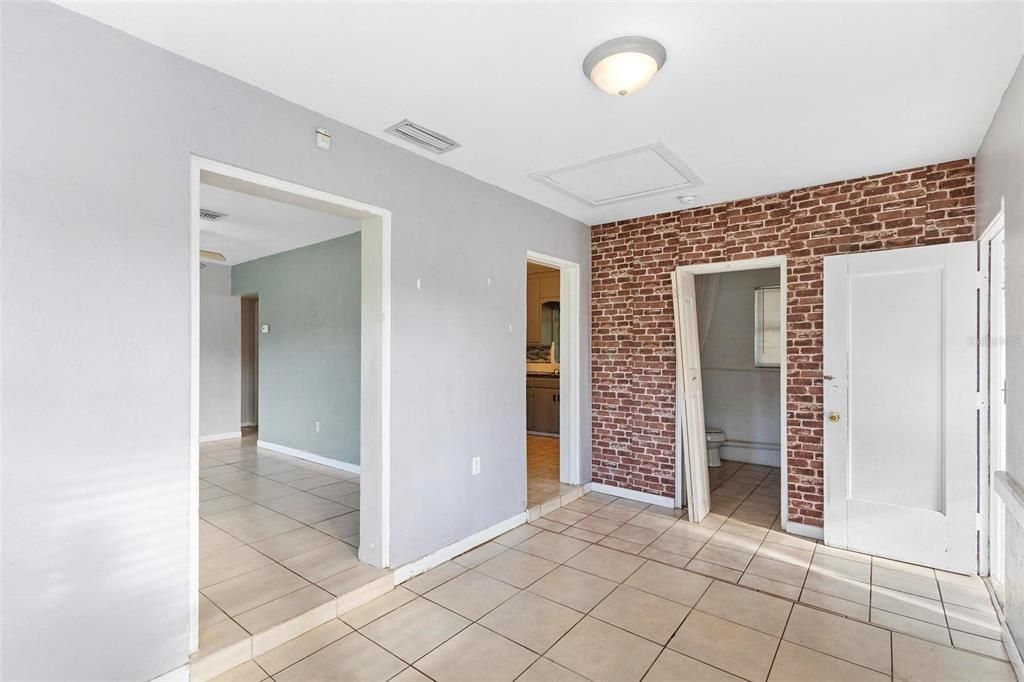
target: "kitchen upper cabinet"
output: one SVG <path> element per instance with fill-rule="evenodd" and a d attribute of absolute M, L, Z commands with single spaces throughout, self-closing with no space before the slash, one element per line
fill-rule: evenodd
<path fill-rule="evenodd" d="M 537 277 L 540 284 L 540 302 L 553 301 L 559 300 L 560 294 L 560 271 L 540 273 Z"/>
<path fill-rule="evenodd" d="M 533 344 L 550 343 L 551 339 L 545 339 L 542 330 L 542 310 L 543 304 L 559 300 L 560 292 L 560 271 L 532 273 L 527 275 L 527 343 Z"/>
<path fill-rule="evenodd" d="M 541 315 L 540 288 L 540 279 L 530 274 L 527 278 L 527 343 L 533 344 L 537 344 L 541 343 L 540 321 Z"/>

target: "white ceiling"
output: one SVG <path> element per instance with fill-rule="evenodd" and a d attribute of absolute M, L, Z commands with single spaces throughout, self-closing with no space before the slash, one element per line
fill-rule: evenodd
<path fill-rule="evenodd" d="M 1020 2 L 906 3 L 428 3 L 64 2 L 68 6 L 166 48 L 590 224 L 681 208 L 675 193 L 594 207 L 530 178 L 530 174 L 566 166 L 661 141 L 702 179 L 698 205 L 974 155 L 1024 49 L 1024 11 Z M 669 54 L 665 67 L 646 90 L 623 99 L 604 94 L 582 76 L 581 61 L 591 48 L 611 37 L 642 34 L 663 42 Z M 382 130 L 406 117 L 455 139 L 463 146 L 439 158 L 394 140 Z"/>
<path fill-rule="evenodd" d="M 201 221 L 200 249 L 223 253 L 228 266 L 317 243 L 355 232 L 361 228 L 358 222 L 338 216 L 208 185 L 202 183 L 200 191 L 200 207 L 227 215 L 213 222 Z"/>

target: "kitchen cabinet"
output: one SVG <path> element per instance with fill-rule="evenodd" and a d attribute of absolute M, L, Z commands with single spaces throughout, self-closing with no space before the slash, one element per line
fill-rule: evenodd
<path fill-rule="evenodd" d="M 560 393 L 558 377 L 527 377 L 527 430 L 531 432 L 550 434 L 558 434 L 560 430 Z"/>
<path fill-rule="evenodd" d="M 541 303 L 549 301 L 558 301 L 560 294 L 560 271 L 540 273 L 537 277 L 539 281 L 539 294 Z"/>
<path fill-rule="evenodd" d="M 527 343 L 532 344 L 539 344 L 541 341 L 541 327 L 540 323 L 541 313 L 540 290 L 540 279 L 532 275 L 528 275 L 527 280 Z"/>
<path fill-rule="evenodd" d="M 549 342 L 543 339 L 542 328 L 542 308 L 545 303 L 558 302 L 560 294 L 560 271 L 545 272 L 527 273 L 527 343 L 534 344 Z"/>

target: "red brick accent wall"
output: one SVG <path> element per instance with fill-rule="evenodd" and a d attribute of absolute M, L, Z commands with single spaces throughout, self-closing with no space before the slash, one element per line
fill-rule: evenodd
<path fill-rule="evenodd" d="M 592 320 L 593 482 L 666 496 L 674 496 L 675 352 L 670 274 L 677 266 L 783 255 L 787 257 L 787 423 L 789 520 L 818 527 L 823 524 L 822 395 L 823 256 L 974 239 L 974 166 L 972 158 L 715 205 L 599 225 L 592 228 Z"/>

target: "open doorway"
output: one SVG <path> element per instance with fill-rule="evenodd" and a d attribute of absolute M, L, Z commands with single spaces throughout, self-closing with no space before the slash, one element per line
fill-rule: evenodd
<path fill-rule="evenodd" d="M 677 450 L 677 506 L 685 505 L 700 518 L 709 511 L 763 528 L 784 528 L 786 519 L 785 468 L 785 264 L 783 259 L 760 259 L 679 268 L 673 277 L 676 298 L 680 388 Z"/>
<path fill-rule="evenodd" d="M 193 567 L 192 674 L 201 678 L 215 675 L 314 627 L 394 586 L 387 553 L 389 322 L 388 212 L 207 160 L 193 159 L 193 471 Z"/>
<path fill-rule="evenodd" d="M 579 456 L 579 383 L 580 379 L 579 342 L 579 269 L 577 264 L 530 252 L 526 264 L 526 383 L 525 406 L 526 434 L 526 509 L 533 509 L 557 500 L 581 483 Z"/>
<path fill-rule="evenodd" d="M 527 508 L 534 507 L 561 495 L 559 434 L 560 428 L 560 274 L 558 269 L 527 261 L 526 387 L 527 471 Z"/>
<path fill-rule="evenodd" d="M 256 434 L 258 425 L 259 389 L 259 300 L 258 295 L 241 296 L 240 359 L 240 420 L 243 436 Z"/>

